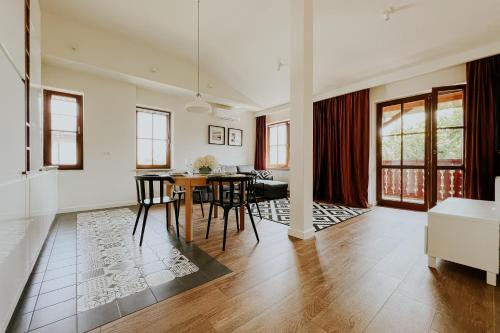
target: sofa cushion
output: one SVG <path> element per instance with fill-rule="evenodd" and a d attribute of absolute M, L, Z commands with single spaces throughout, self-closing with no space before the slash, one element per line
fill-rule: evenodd
<path fill-rule="evenodd" d="M 238 173 L 245 174 L 252 174 L 256 173 L 256 172 L 253 165 L 239 165 L 238 167 L 237 165 Z"/>
<path fill-rule="evenodd" d="M 269 200 L 272 199 L 286 198 L 288 194 L 287 189 L 288 191 L 288 185 L 286 182 L 270 180 L 257 180 L 257 184 L 263 187 L 258 189 L 262 191 L 261 197 L 262 196 Z"/>
<path fill-rule="evenodd" d="M 266 180 L 273 180 L 273 175 L 271 171 L 265 170 L 258 170 L 256 171 L 257 179 Z"/>

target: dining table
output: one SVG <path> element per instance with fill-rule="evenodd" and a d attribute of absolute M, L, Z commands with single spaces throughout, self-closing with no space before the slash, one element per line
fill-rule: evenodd
<path fill-rule="evenodd" d="M 209 187 L 209 176 L 222 176 L 218 174 L 169 174 L 167 175 L 174 179 L 175 183 L 173 184 L 166 182 L 166 192 L 168 196 L 172 197 L 174 185 L 183 187 L 185 191 L 185 195 L 184 199 L 185 203 L 185 240 L 190 243 L 193 239 L 192 205 L 193 191 L 197 187 Z M 245 222 L 245 207 L 241 206 L 239 214 L 240 214 L 239 220 L 240 226 L 240 230 L 244 230 Z M 214 204 L 213 211 L 213 218 L 218 218 L 219 216 L 218 207 Z M 216 184 L 212 192 L 217 197 L 219 192 Z M 168 223 L 172 221 L 171 216 L 171 212 L 169 209 L 168 214 L 170 215 L 167 219 Z M 229 177 L 249 177 L 246 175 L 232 175 Z"/>

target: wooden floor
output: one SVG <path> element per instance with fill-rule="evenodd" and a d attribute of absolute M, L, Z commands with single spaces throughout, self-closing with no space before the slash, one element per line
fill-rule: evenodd
<path fill-rule="evenodd" d="M 315 239 L 300 241 L 288 239 L 286 226 L 268 221 L 258 222 L 258 229 L 261 241 L 257 246 L 251 226 L 237 234 L 234 222 L 230 224 L 228 242 L 225 253 L 221 252 L 222 224 L 220 220 L 213 224 L 209 240 L 205 240 L 206 219 L 195 221 L 194 239 L 196 244 L 230 268 L 233 273 L 169 299 L 99 328 L 95 332 L 365 332 L 500 332 L 500 292 L 493 287 L 486 285 L 484 272 L 440 260 L 436 271 L 427 267 L 423 249 L 425 214 L 384 208 L 376 208 L 371 212 L 317 233 Z M 164 218 L 163 209 L 159 208 L 152 213 L 155 218 Z M 195 211 L 194 215 L 200 217 L 200 211 Z"/>

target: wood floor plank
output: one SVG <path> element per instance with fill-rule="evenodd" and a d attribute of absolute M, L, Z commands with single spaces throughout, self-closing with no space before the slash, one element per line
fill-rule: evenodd
<path fill-rule="evenodd" d="M 423 213 L 377 207 L 370 212 L 317 233 L 315 239 L 300 241 L 288 238 L 286 226 L 265 220 L 258 221 L 258 229 L 261 242 L 257 244 L 252 228 L 236 233 L 234 216 L 230 216 L 230 229 L 226 251 L 222 252 L 222 223 L 218 219 L 212 226 L 209 239 L 205 239 L 207 219 L 203 218 L 197 204 L 193 210 L 194 243 L 232 270 L 230 274 L 103 326 L 100 332 L 351 332 L 493 332 L 500 327 L 500 292 L 484 283 L 484 272 L 459 265 L 440 261 L 436 270 L 428 269 L 423 249 L 423 231 L 427 216 Z M 152 209 L 151 216 L 164 220 L 164 209 Z M 160 228 L 155 233 L 167 232 Z"/>
<path fill-rule="evenodd" d="M 390 333 L 397 333 L 401 332 L 410 333 L 423 333 L 428 332 L 434 316 L 435 310 L 428 306 L 408 298 L 397 293 L 394 293 L 389 299 L 372 321 L 367 328 L 365 332 L 370 333 L 377 333 L 381 332 Z"/>

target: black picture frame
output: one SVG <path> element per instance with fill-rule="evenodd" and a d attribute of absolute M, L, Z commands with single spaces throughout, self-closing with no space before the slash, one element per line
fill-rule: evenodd
<path fill-rule="evenodd" d="M 209 144 L 218 145 L 225 145 L 225 127 L 212 125 L 208 125 L 208 142 Z M 221 134 L 220 138 L 219 136 L 218 138 L 217 134 Z"/>
<path fill-rule="evenodd" d="M 227 144 L 230 146 L 242 146 L 243 140 L 243 130 L 239 129 L 232 128 L 228 128 L 228 140 Z"/>

